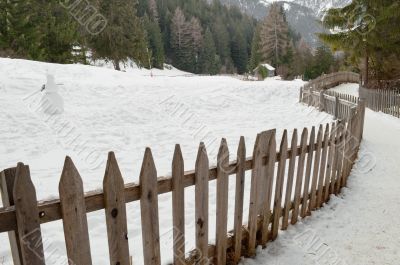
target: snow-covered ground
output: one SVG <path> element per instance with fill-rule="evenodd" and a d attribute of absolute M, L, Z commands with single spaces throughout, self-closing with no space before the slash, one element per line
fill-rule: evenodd
<path fill-rule="evenodd" d="M 334 91 L 339 93 L 348 94 L 354 96 L 359 96 L 359 84 L 353 83 L 345 83 L 347 84 L 342 84 L 338 86 L 331 89 L 329 90 Z"/>
<path fill-rule="evenodd" d="M 399 174 L 400 170 L 400 119 L 381 113 L 376 113 L 367 109 L 364 136 L 358 160 L 349 178 L 348 186 L 339 197 L 332 196 L 330 202 L 323 208 L 313 213 L 311 217 L 306 218 L 295 226 L 291 226 L 287 231 L 281 232 L 277 240 L 269 244 L 265 250 L 259 250 L 257 257 L 253 259 L 247 259 L 242 263 L 247 265 L 260 264 L 269 264 L 280 265 L 286 264 L 307 265 L 311 264 L 364 265 L 390 265 L 399 264 L 400 250 L 400 229 L 398 223 L 398 218 L 400 210 L 399 194 L 400 188 Z M 354 89 L 349 85 L 349 93 L 354 93 Z M 341 92 L 345 93 L 346 89 L 341 88 Z"/>
<path fill-rule="evenodd" d="M 229 77 L 199 77 L 176 70 L 155 70 L 151 73 L 147 70 L 129 69 L 125 72 L 117 72 L 110 69 L 79 65 L 59 65 L 20 60 L 0 59 L 0 158 L 0 169 L 15 166 L 18 160 L 30 165 L 31 173 L 39 199 L 57 196 L 59 180 L 65 155 L 70 155 L 80 172 L 86 191 L 101 188 L 108 151 L 115 151 L 125 182 L 137 182 L 145 147 L 151 147 L 159 175 L 165 175 L 169 173 L 175 143 L 181 143 L 186 169 L 193 169 L 199 142 L 204 141 L 210 156 L 210 162 L 214 164 L 220 140 L 223 136 L 227 139 L 231 153 L 235 154 L 240 135 L 245 136 L 248 154 L 251 155 L 256 135 L 260 131 L 277 128 L 278 137 L 286 129 L 303 128 L 331 121 L 331 116 L 298 104 L 299 87 L 304 83 L 298 80 L 289 82 L 271 79 L 261 82 L 247 82 Z M 104 213 L 100 211 L 88 214 L 93 264 L 108 264 L 108 251 Z M 57 116 L 49 116 L 42 113 L 39 107 L 41 98 L 40 87 L 45 83 L 47 71 L 54 73 L 64 100 L 65 113 Z M 59 221 L 43 225 L 42 232 L 45 240 L 46 258 L 49 264 L 61 264 L 66 259 L 62 223 Z M 172 259 L 172 224 L 171 195 L 161 195 L 159 204 L 162 257 L 163 263 Z M 134 264 L 143 264 L 139 203 L 130 203 L 127 210 L 130 249 L 134 259 Z M 186 216 L 187 250 L 194 246 L 194 203 L 193 188 L 186 189 Z M 210 183 L 210 241 L 215 239 L 215 182 Z M 9 248 L 7 243 L 0 246 L 0 264 L 11 264 Z M 229 207 L 229 216 L 233 216 L 234 193 L 230 192 Z M 0 241 L 7 242 L 7 234 L 1 234 Z M 234 181 L 230 181 L 230 191 L 234 189 Z M 247 193 L 245 215 L 247 210 L 249 191 Z M 229 227 L 233 228 L 233 220 L 229 219 Z"/>

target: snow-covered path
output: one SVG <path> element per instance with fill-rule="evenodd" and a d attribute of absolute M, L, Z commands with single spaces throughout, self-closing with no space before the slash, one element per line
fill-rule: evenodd
<path fill-rule="evenodd" d="M 349 178 L 348 187 L 344 189 L 340 197 L 332 197 L 328 205 L 313 214 L 285 232 L 281 232 L 277 240 L 269 244 L 266 250 L 259 250 L 256 259 L 246 259 L 242 264 L 271 264 L 275 265 L 292 264 L 301 265 L 318 264 L 322 265 L 329 264 L 365 265 L 373 264 L 380 265 L 390 265 L 399 264 L 400 252 L 400 228 L 398 224 L 400 208 L 399 194 L 400 188 L 400 119 L 367 110 L 363 143 L 360 152 L 360 156 Z"/>

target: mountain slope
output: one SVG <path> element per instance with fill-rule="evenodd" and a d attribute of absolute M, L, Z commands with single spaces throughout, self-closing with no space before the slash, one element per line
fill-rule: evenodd
<path fill-rule="evenodd" d="M 288 0 L 284 1 L 264 0 L 219 0 L 226 5 L 234 5 L 239 7 L 243 11 L 253 16 L 258 19 L 263 19 L 267 14 L 269 6 L 272 2 L 278 2 L 283 4 L 286 11 L 288 23 L 296 32 L 300 33 L 303 37 L 312 47 L 316 47 L 319 41 L 315 34 L 316 33 L 325 31 L 319 21 L 320 21 L 323 16 L 325 11 L 330 8 L 343 6 L 351 2 L 351 0 L 333 0 L 329 1 L 319 0 Z"/>

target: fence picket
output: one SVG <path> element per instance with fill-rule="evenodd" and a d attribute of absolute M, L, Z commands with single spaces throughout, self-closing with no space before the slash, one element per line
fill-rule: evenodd
<path fill-rule="evenodd" d="M 315 128 L 313 125 L 311 132 L 309 142 L 309 148 L 307 156 L 306 173 L 305 172 L 303 191 L 303 198 L 300 216 L 303 218 L 308 214 L 307 210 L 308 208 L 309 198 L 308 198 L 310 186 L 311 169 L 314 155 L 315 137 Z"/>
<path fill-rule="evenodd" d="M 317 193 L 317 207 L 321 207 L 323 203 L 323 196 L 324 192 L 323 191 L 324 187 L 325 171 L 327 163 L 327 157 L 329 142 L 329 131 L 330 133 L 329 127 L 330 129 L 329 124 L 326 124 L 323 141 L 323 146 L 321 159 L 319 177 Z"/>
<path fill-rule="evenodd" d="M 15 181 L 16 167 L 12 168 L 6 169 L 0 172 L 0 187 L 1 199 L 3 207 L 7 207 L 14 206 L 14 201 L 13 190 Z M 11 252 L 14 265 L 21 265 L 22 263 L 21 247 L 17 228 L 16 230 L 8 232 L 8 236 L 11 249 Z"/>
<path fill-rule="evenodd" d="M 226 265 L 227 235 L 227 228 L 228 206 L 228 200 L 229 178 L 228 170 L 229 160 L 229 152 L 227 144 L 226 139 L 222 139 L 219 150 L 217 160 L 217 185 L 216 220 L 216 260 L 216 264 L 222 265 Z"/>
<path fill-rule="evenodd" d="M 338 194 L 340 190 L 343 176 L 343 160 L 344 156 L 345 140 L 345 136 L 346 130 L 345 125 L 343 122 L 341 125 L 340 123 L 339 131 L 340 137 L 338 137 L 339 139 L 338 154 L 337 169 L 335 187 L 335 194 Z"/>
<path fill-rule="evenodd" d="M 248 244 L 248 251 L 247 255 L 251 257 L 255 255 L 257 227 L 258 204 L 259 205 L 258 199 L 259 197 L 257 190 L 258 191 L 262 176 L 262 159 L 263 155 L 262 150 L 263 138 L 263 132 L 257 135 L 253 151 L 253 160 L 251 178 L 250 203 L 249 207 L 248 228 L 249 233 Z"/>
<path fill-rule="evenodd" d="M 244 166 L 246 158 L 246 151 L 245 140 L 243 136 L 241 136 L 237 152 L 237 165 L 236 182 L 235 201 L 235 205 L 234 236 L 234 264 L 237 264 L 239 261 L 241 256 L 242 240 L 242 234 L 243 212 L 244 191 L 245 185 L 245 171 Z"/>
<path fill-rule="evenodd" d="M 294 207 L 292 213 L 291 220 L 291 224 L 293 225 L 297 223 L 299 212 L 300 203 L 301 195 L 302 182 L 304 171 L 304 165 L 307 149 L 308 128 L 304 128 L 301 136 L 300 149 L 300 155 L 298 160 L 298 164 L 296 180 L 295 188 Z"/>
<path fill-rule="evenodd" d="M 311 197 L 310 202 L 309 211 L 311 211 L 315 210 L 317 203 L 317 188 L 319 171 L 319 167 L 321 156 L 322 146 L 323 126 L 321 125 L 320 124 L 319 129 L 317 135 L 317 147 L 313 163 L 313 174 L 311 188 Z"/>
<path fill-rule="evenodd" d="M 340 139 L 341 135 L 342 121 L 338 121 L 336 126 L 335 137 L 333 138 L 337 139 L 334 142 L 334 152 L 332 166 L 331 179 L 330 192 L 331 194 L 335 194 L 336 183 L 338 174 L 337 173 L 339 164 L 340 156 Z"/>
<path fill-rule="evenodd" d="M 140 204 L 141 210 L 142 236 L 144 263 L 147 265 L 161 265 L 160 247 L 159 240 L 160 240 L 159 231 L 158 202 L 157 177 L 157 173 L 153 158 L 152 153 L 150 148 L 146 148 L 141 169 L 139 180 L 140 180 L 141 194 Z"/>
<path fill-rule="evenodd" d="M 276 181 L 275 191 L 274 208 L 273 212 L 272 235 L 272 240 L 276 239 L 278 235 L 279 224 L 279 220 L 281 216 L 282 204 L 282 196 L 286 165 L 288 142 L 287 136 L 287 132 L 285 129 L 281 140 L 280 151 L 280 159 L 278 165 L 278 169 Z"/>
<path fill-rule="evenodd" d="M 172 194 L 173 224 L 174 252 L 174 265 L 185 265 L 185 227 L 184 204 L 185 200 L 184 195 L 184 184 L 183 180 L 184 174 L 184 163 L 181 150 L 180 145 L 176 144 L 174 152 L 172 166 L 172 183 L 173 187 Z"/>
<path fill-rule="evenodd" d="M 209 175 L 208 170 L 209 166 L 209 162 L 206 149 L 204 143 L 201 143 L 199 147 L 196 161 L 195 170 L 195 202 L 196 208 L 195 212 L 196 228 L 196 247 L 197 251 L 196 264 L 202 265 L 206 265 L 209 263 L 208 260 L 208 193 L 209 195 L 208 187 L 208 183 Z"/>
<path fill-rule="evenodd" d="M 267 149 L 264 154 L 268 154 L 267 159 L 267 164 L 265 170 L 265 174 L 262 178 L 265 180 L 265 184 L 260 193 L 265 194 L 262 202 L 262 220 L 263 220 L 262 224 L 261 243 L 263 247 L 265 247 L 270 235 L 269 230 L 269 226 L 271 218 L 271 203 L 273 184 L 274 175 L 276 158 L 276 130 L 271 130 L 266 133 L 266 141 L 269 144 L 264 146 L 268 148 Z"/>
<path fill-rule="evenodd" d="M 42 239 L 39 217 L 38 212 L 36 192 L 30 176 L 30 171 L 28 166 L 26 166 L 22 163 L 18 163 L 16 170 L 16 174 L 13 192 L 13 195 L 15 207 L 15 212 L 17 224 L 22 259 L 22 263 L 28 265 L 44 265 L 45 263 Z"/>
<path fill-rule="evenodd" d="M 130 265 L 129 254 L 128 236 L 127 227 L 126 209 L 124 191 L 124 182 L 114 154 L 115 153 L 111 152 L 108 155 L 106 170 L 103 182 L 104 200 L 108 239 L 110 260 L 110 264 Z"/>
<path fill-rule="evenodd" d="M 330 194 L 331 176 L 334 153 L 335 145 L 336 128 L 336 124 L 332 123 L 329 141 L 329 147 L 327 165 L 326 169 L 325 178 L 324 201 L 326 202 L 328 199 Z"/>
<path fill-rule="evenodd" d="M 63 223 L 65 240 L 68 259 L 75 264 L 86 264 L 91 265 L 92 263 L 90 251 L 90 246 L 87 220 L 83 186 L 82 180 L 75 166 L 70 157 L 66 157 L 59 185 L 60 200 Z"/>
<path fill-rule="evenodd" d="M 293 132 L 291 146 L 291 151 L 289 163 L 287 182 L 285 197 L 284 210 L 282 220 L 282 230 L 286 230 L 288 226 L 289 214 L 291 206 L 292 198 L 291 200 L 293 187 L 294 173 L 295 168 L 297 153 L 297 130 L 296 128 Z"/>

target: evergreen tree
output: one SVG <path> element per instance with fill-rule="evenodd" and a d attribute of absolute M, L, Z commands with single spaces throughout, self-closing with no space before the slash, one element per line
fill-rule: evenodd
<path fill-rule="evenodd" d="M 148 45 L 151 52 L 151 67 L 155 67 L 161 69 L 163 69 L 164 61 L 164 50 L 162 37 L 159 25 L 156 21 L 152 21 L 147 15 L 144 18 L 144 23 L 148 38 Z"/>
<path fill-rule="evenodd" d="M 1 7 L 0 20 L 1 21 L 0 30 L 1 35 L 0 48 L 5 52 L 7 49 L 7 53 L 13 57 L 18 57 L 36 60 L 43 60 L 43 50 L 41 47 L 41 40 L 44 34 L 40 31 L 43 24 L 43 20 L 42 13 L 46 3 L 42 1 L 26 0 L 10 0 L 4 1 L 4 0 L 0 2 Z"/>
<path fill-rule="evenodd" d="M 320 38 L 334 50 L 342 50 L 348 53 L 353 64 L 357 66 L 362 70 L 364 83 L 368 85 L 369 78 L 378 79 L 391 79 L 400 77 L 399 73 L 400 69 L 396 68 L 396 62 L 400 62 L 400 31 L 398 26 L 400 22 L 400 14 L 398 11 L 400 7 L 399 1 L 393 0 L 382 1 L 362 0 L 355 0 L 348 5 L 342 8 L 334 8 L 329 10 L 324 18 L 323 23 L 326 28 L 336 29 L 330 33 L 320 34 Z"/>
<path fill-rule="evenodd" d="M 241 74 L 245 73 L 247 69 L 248 61 L 247 43 L 245 39 L 240 31 L 235 31 L 234 36 L 231 41 L 231 54 L 234 65 L 237 70 L 238 73 Z"/>
<path fill-rule="evenodd" d="M 218 73 L 220 68 L 220 59 L 218 55 L 217 54 L 215 45 L 211 31 L 207 29 L 204 36 L 204 43 L 201 54 L 200 59 L 201 68 L 201 72 L 209 74 L 214 75 Z"/>
<path fill-rule="evenodd" d="M 291 47 L 291 44 L 289 38 L 289 28 L 284 12 L 283 7 L 277 3 L 271 4 L 269 12 L 261 26 L 260 35 L 260 50 L 261 56 L 263 61 L 269 62 L 277 68 L 286 58 L 287 54 Z"/>
<path fill-rule="evenodd" d="M 112 61 L 116 70 L 120 70 L 120 63 L 130 59 L 134 60 L 139 66 L 148 66 L 148 58 L 146 34 L 142 22 L 138 17 L 136 8 L 137 4 L 137 0 L 121 0 L 117 1 L 99 1 L 99 11 L 106 19 L 108 23 L 104 30 L 97 35 L 91 37 L 90 48 L 93 50 L 95 58 L 103 58 Z"/>
<path fill-rule="evenodd" d="M 262 61 L 262 56 L 260 52 L 260 27 L 257 27 L 256 31 L 254 33 L 251 49 L 251 58 L 250 58 L 248 70 L 251 71 L 253 71 Z"/>

